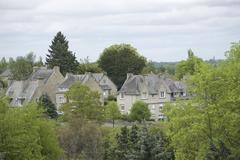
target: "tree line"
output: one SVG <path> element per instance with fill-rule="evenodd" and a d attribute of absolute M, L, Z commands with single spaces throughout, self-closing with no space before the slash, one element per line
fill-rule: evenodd
<path fill-rule="evenodd" d="M 43 61 L 41 57 L 37 60 L 35 55 L 31 52 L 25 56 L 20 56 L 15 59 L 11 58 L 8 61 L 3 57 L 0 62 L 0 73 L 9 68 L 12 73 L 12 79 L 17 80 L 23 80 L 27 79 L 33 70 L 33 66 L 41 66 L 46 65 L 48 68 L 52 68 L 55 66 L 60 66 L 60 71 L 64 76 L 67 72 L 77 74 L 83 74 L 86 72 L 93 72 L 97 73 L 102 72 L 106 72 L 112 81 L 117 85 L 118 89 L 122 86 L 126 78 L 127 73 L 140 74 L 147 74 L 151 73 L 158 74 L 163 73 L 168 74 L 174 78 L 178 79 L 182 79 L 184 74 L 187 73 L 192 74 L 194 69 L 194 65 L 195 61 L 198 62 L 203 61 L 201 58 L 196 58 L 190 49 L 188 52 L 189 57 L 187 61 L 181 61 L 177 64 L 173 63 L 163 64 L 160 65 L 152 61 L 148 61 L 134 47 L 129 44 L 115 44 L 108 47 L 104 49 L 99 58 L 96 62 L 90 62 L 88 57 L 78 60 L 76 58 L 76 53 L 72 52 L 69 48 L 69 43 L 65 36 L 60 32 L 58 32 L 53 39 L 50 45 L 47 53 L 45 59 L 45 65 Z"/>
<path fill-rule="evenodd" d="M 127 126 L 117 125 L 113 122 L 121 116 L 118 110 L 115 102 L 109 101 L 104 107 L 99 100 L 99 93 L 92 91 L 86 86 L 76 83 L 67 91 L 65 96 L 72 100 L 65 104 L 62 108 L 64 115 L 58 117 L 55 106 L 49 100 L 48 95 L 43 95 L 40 99 L 38 103 L 31 103 L 19 108 L 14 108 L 9 105 L 9 99 L 5 97 L 0 97 L 0 158 L 5 159 L 17 160 L 26 159 L 48 159 L 103 160 L 108 160 L 113 159 L 120 160 L 124 159 L 135 160 L 174 160 L 172 159 L 183 160 L 201 159 L 210 160 L 231 160 L 240 159 L 240 129 L 239 125 L 240 121 L 240 108 L 239 104 L 240 80 L 239 74 L 240 68 L 240 42 L 232 44 L 231 48 L 226 53 L 226 59 L 218 63 L 208 63 L 204 61 L 189 50 L 187 59 L 180 62 L 176 65 L 175 79 L 183 79 L 188 85 L 188 91 L 192 98 L 191 100 L 179 100 L 174 103 L 165 104 L 164 113 L 167 117 L 166 121 L 156 122 L 146 122 L 149 118 L 149 111 L 144 103 L 136 102 L 133 107 L 130 116 L 132 120 L 132 124 Z M 126 56 L 119 56 L 124 53 L 128 53 L 140 57 L 139 65 L 145 60 L 145 66 L 134 73 L 142 73 L 145 67 L 148 67 L 146 59 L 138 54 L 135 48 L 129 49 L 131 46 L 124 44 L 119 45 L 114 45 L 104 50 L 99 59 L 94 65 L 106 71 L 103 67 L 104 65 L 116 71 L 122 67 L 112 68 L 104 63 L 109 63 L 111 62 L 113 66 L 118 59 L 123 63 Z M 54 57 L 54 61 L 61 57 L 57 54 L 60 49 L 68 50 L 68 45 L 64 36 L 57 34 L 62 40 L 53 40 L 52 44 L 57 45 L 54 47 L 50 47 L 49 58 Z M 84 67 L 80 64 L 67 66 L 65 61 L 62 67 L 61 73 L 73 72 L 77 73 L 79 72 L 71 67 L 82 67 L 81 72 L 87 68 L 92 68 L 88 66 L 88 62 L 84 63 Z M 63 55 L 77 63 L 74 53 L 61 51 L 59 55 Z M 33 60 L 33 56 L 27 56 L 22 58 L 33 66 L 37 62 Z M 134 61 L 127 61 L 129 69 L 121 72 L 132 72 L 137 68 L 130 68 L 134 65 Z M 114 127 L 105 126 L 105 119 L 110 119 Z M 103 66 L 100 65 L 102 60 Z M 63 46 L 59 45 L 63 42 Z M 111 76 L 115 76 L 113 72 Z M 119 85 L 122 81 L 118 81 Z M 71 55 L 66 56 L 66 53 Z"/>

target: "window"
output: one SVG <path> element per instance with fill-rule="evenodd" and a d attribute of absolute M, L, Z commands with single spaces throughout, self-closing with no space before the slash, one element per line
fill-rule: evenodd
<path fill-rule="evenodd" d="M 124 97 L 124 93 L 122 91 L 120 94 L 120 99 L 123 99 Z"/>
<path fill-rule="evenodd" d="M 123 111 L 125 111 L 125 107 L 124 104 L 121 104 L 120 106 L 120 110 Z"/>
<path fill-rule="evenodd" d="M 165 98 L 165 93 L 166 92 L 162 91 L 160 93 L 160 98 Z"/>
<path fill-rule="evenodd" d="M 154 104 L 153 103 L 150 107 L 150 111 L 153 115 L 155 112 L 155 110 L 156 108 Z"/>
<path fill-rule="evenodd" d="M 106 79 L 103 79 L 103 83 L 106 83 Z"/>
<path fill-rule="evenodd" d="M 59 96 L 59 101 L 60 103 L 64 103 L 65 101 L 65 100 L 64 96 Z"/>
<path fill-rule="evenodd" d="M 161 104 L 163 103 L 159 104 L 159 112 L 161 112 L 163 108 L 163 104 Z"/>
<path fill-rule="evenodd" d="M 141 94 L 142 98 L 141 96 L 142 99 L 147 99 L 147 92 L 142 92 L 142 96 Z"/>
<path fill-rule="evenodd" d="M 18 106 L 22 106 L 25 100 L 24 98 L 16 98 L 16 102 Z"/>
<path fill-rule="evenodd" d="M 160 113 L 159 116 L 159 120 L 164 120 L 164 114 Z"/>

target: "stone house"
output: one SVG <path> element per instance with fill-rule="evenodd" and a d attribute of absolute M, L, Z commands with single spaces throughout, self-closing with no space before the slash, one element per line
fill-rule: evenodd
<path fill-rule="evenodd" d="M 5 81 L 7 81 L 11 79 L 12 77 L 12 73 L 10 69 L 9 68 L 7 69 L 0 74 L 0 78 Z"/>
<path fill-rule="evenodd" d="M 122 114 L 129 114 L 132 106 L 135 102 L 139 100 L 145 102 L 148 106 L 149 109 L 151 113 L 152 114 L 151 119 L 157 120 L 164 119 L 164 116 L 162 112 L 163 107 L 165 102 L 172 102 L 176 100 L 176 98 L 187 98 L 186 89 L 186 87 L 184 83 L 180 81 L 175 81 L 163 75 L 147 74 L 149 75 L 137 75 L 129 74 L 128 73 L 127 78 L 118 93 L 117 100 L 118 105 L 120 110 Z"/>
<path fill-rule="evenodd" d="M 37 101 L 40 97 L 40 96 L 47 93 L 53 103 L 56 104 L 56 100 L 55 98 L 57 86 L 62 82 L 64 78 L 60 72 L 59 67 L 56 66 L 52 69 L 48 69 L 45 67 L 34 67 L 33 72 L 27 80 L 19 81 L 17 81 L 13 80 L 9 86 L 6 92 L 6 96 L 10 97 L 10 104 L 13 106 L 21 106 L 25 103 L 27 103 L 33 101 Z"/>
<path fill-rule="evenodd" d="M 63 82 L 59 85 L 57 90 L 56 95 L 57 108 L 59 109 L 60 106 L 68 101 L 68 100 L 64 95 L 66 91 L 68 91 L 71 86 L 74 82 L 78 81 L 87 86 L 92 90 L 94 91 L 98 91 L 100 94 L 100 101 L 103 103 L 108 97 L 110 95 L 116 96 L 117 92 L 117 88 L 115 84 L 110 80 L 106 74 L 102 73 L 93 73 L 87 72 L 84 74 L 79 75 L 75 75 L 68 73 L 67 73 L 65 78 Z"/>

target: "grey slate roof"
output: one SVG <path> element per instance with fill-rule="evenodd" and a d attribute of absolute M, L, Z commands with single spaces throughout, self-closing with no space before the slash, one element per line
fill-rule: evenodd
<path fill-rule="evenodd" d="M 11 105 L 15 106 L 17 102 L 16 98 L 23 98 L 28 102 L 30 101 L 36 90 L 39 86 L 37 81 L 14 81 L 9 87 L 6 93 L 6 95 L 14 99 L 12 100 Z"/>
<path fill-rule="evenodd" d="M 30 75 L 30 80 L 32 81 L 42 79 L 40 80 L 44 80 L 44 83 L 46 83 L 49 77 L 52 75 L 53 71 L 53 70 L 42 68 L 38 69 L 36 72 L 32 73 L 31 77 Z"/>
<path fill-rule="evenodd" d="M 7 90 L 6 95 L 12 98 L 13 98 L 11 105 L 17 105 L 17 98 L 23 98 L 27 101 L 30 101 L 35 93 L 36 93 L 38 87 L 41 87 L 38 81 L 38 80 L 42 80 L 45 84 L 51 75 L 52 75 L 53 71 L 54 70 L 49 70 L 45 68 L 41 68 L 36 71 L 37 72 L 32 73 L 28 79 L 23 81 L 13 81 Z"/>
<path fill-rule="evenodd" d="M 6 69 L 5 71 L 0 74 L 0 77 L 8 77 L 12 76 L 11 70 L 10 69 Z"/>
<path fill-rule="evenodd" d="M 147 88 L 148 94 L 154 95 L 159 93 L 160 85 L 163 85 L 166 89 L 168 93 L 179 92 L 183 91 L 185 87 L 183 83 L 179 81 L 175 81 L 169 78 L 164 75 L 161 75 L 150 74 L 146 75 L 132 75 L 126 79 L 126 80 L 121 88 L 119 92 L 123 92 L 126 94 L 133 95 L 137 95 L 141 93 L 143 87 Z"/>
<path fill-rule="evenodd" d="M 103 73 L 92 73 L 92 75 L 98 83 L 99 82 L 100 82 L 104 75 Z"/>
<path fill-rule="evenodd" d="M 64 80 L 59 86 L 58 88 L 66 89 L 70 87 L 74 82 L 79 81 L 82 83 L 86 83 L 85 82 L 89 80 L 87 79 L 91 76 L 93 77 L 103 90 L 111 90 L 111 87 L 109 85 L 105 84 L 100 84 L 100 82 L 103 78 L 105 74 L 103 73 L 94 73 L 86 72 L 85 74 L 75 75 L 68 73 L 67 74 Z"/>
<path fill-rule="evenodd" d="M 58 88 L 69 88 L 74 82 L 78 81 L 82 82 L 85 76 L 84 74 L 79 75 L 75 75 L 67 73 L 67 74 L 64 80 L 59 86 Z"/>

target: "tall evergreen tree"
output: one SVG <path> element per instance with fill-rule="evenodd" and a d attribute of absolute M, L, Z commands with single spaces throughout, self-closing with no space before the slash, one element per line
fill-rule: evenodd
<path fill-rule="evenodd" d="M 117 149 L 116 147 L 117 160 L 128 160 L 128 152 L 129 146 L 128 141 L 129 131 L 127 127 L 125 126 L 121 128 L 121 130 L 120 134 L 118 134 L 116 138 L 117 138 Z"/>
<path fill-rule="evenodd" d="M 58 115 L 56 107 L 52 102 L 47 94 L 43 94 L 39 99 L 39 105 L 43 107 L 44 107 L 45 111 L 46 109 L 45 113 L 51 118 L 56 118 Z"/>
<path fill-rule="evenodd" d="M 140 151 L 139 143 L 140 137 L 140 133 L 139 135 L 140 129 L 136 126 L 138 125 L 133 125 L 131 128 L 130 132 L 129 133 L 129 151 L 130 149 L 128 156 L 128 158 L 132 160 L 136 160 L 140 158 L 140 153 L 139 155 Z"/>
<path fill-rule="evenodd" d="M 140 133 L 140 139 L 139 143 L 140 149 L 140 156 L 141 158 L 139 159 L 143 160 L 147 160 L 151 159 L 151 151 L 153 144 L 153 142 L 148 132 L 148 129 L 145 127 L 143 127 Z"/>
<path fill-rule="evenodd" d="M 67 41 L 65 36 L 60 32 L 58 32 L 56 36 L 54 38 L 51 45 L 49 47 L 51 48 L 48 50 L 50 54 L 47 54 L 46 61 L 46 65 L 47 63 L 48 67 L 52 68 L 55 66 L 59 66 L 60 68 L 60 72 L 64 75 L 68 72 L 73 73 L 77 72 L 78 64 L 77 60 L 76 59 L 75 54 L 72 53 L 72 51 L 69 51 L 68 41 Z"/>

